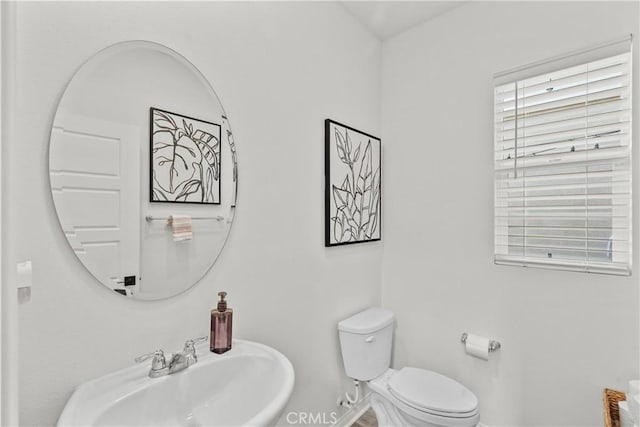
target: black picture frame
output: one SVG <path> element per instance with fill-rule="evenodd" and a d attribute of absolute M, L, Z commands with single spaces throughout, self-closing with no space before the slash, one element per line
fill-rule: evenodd
<path fill-rule="evenodd" d="M 382 162 L 381 139 L 352 127 L 330 119 L 325 119 L 325 247 L 361 243 L 381 240 L 382 212 L 381 184 L 382 180 Z"/>
<path fill-rule="evenodd" d="M 219 205 L 221 201 L 221 125 L 203 120 L 157 108 L 150 106 L 150 203 L 178 203 Z"/>

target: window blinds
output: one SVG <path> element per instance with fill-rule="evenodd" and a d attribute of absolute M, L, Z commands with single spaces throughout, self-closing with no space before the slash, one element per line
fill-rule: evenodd
<path fill-rule="evenodd" d="M 548 61 L 496 77 L 494 91 L 495 133 L 495 263 L 545 267 L 614 274 L 631 274 L 631 56 L 628 39 L 626 43 L 614 43 L 557 60 Z"/>

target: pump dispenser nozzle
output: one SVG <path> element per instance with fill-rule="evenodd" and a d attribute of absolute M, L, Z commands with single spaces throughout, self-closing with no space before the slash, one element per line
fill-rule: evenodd
<path fill-rule="evenodd" d="M 222 291 L 217 294 L 220 298 L 220 299 L 218 303 L 217 308 L 219 312 L 225 312 L 227 309 L 227 302 L 225 299 L 227 293 L 223 291 Z"/>

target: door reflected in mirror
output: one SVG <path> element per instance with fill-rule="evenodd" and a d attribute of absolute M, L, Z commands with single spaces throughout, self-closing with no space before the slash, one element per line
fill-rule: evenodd
<path fill-rule="evenodd" d="M 51 131 L 49 164 L 51 191 L 59 221 L 70 247 L 88 271 L 109 289 L 135 299 L 148 300 L 164 299 L 185 291 L 198 282 L 211 267 L 222 250 L 231 228 L 236 205 L 237 163 L 234 139 L 223 107 L 211 86 L 200 72 L 185 58 L 168 48 L 152 42 L 133 41 L 116 44 L 99 52 L 82 65 L 73 77 L 60 100 Z"/>

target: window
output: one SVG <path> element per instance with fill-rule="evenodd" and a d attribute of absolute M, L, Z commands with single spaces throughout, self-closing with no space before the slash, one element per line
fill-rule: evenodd
<path fill-rule="evenodd" d="M 509 72 L 496 75 L 494 93 L 495 121 L 495 263 L 627 275 L 631 274 L 631 67 L 630 38 Z"/>

